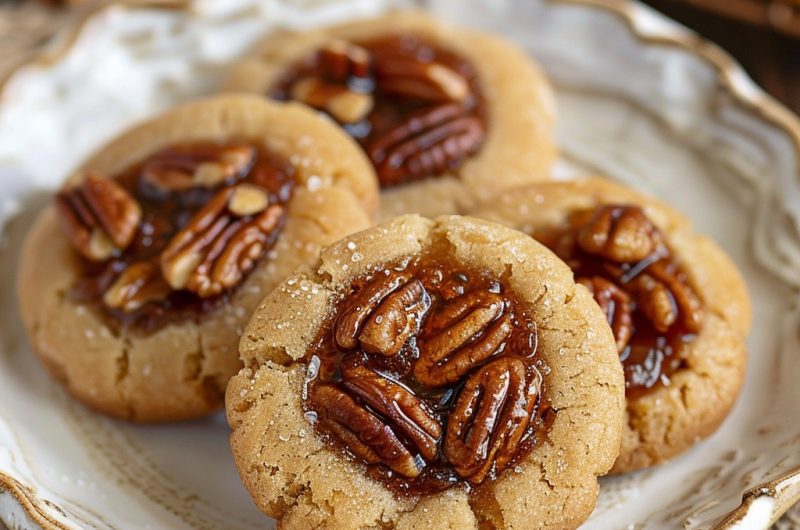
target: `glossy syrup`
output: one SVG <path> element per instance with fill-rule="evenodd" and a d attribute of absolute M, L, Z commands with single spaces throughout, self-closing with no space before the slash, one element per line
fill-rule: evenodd
<path fill-rule="evenodd" d="M 466 81 L 469 87 L 469 94 L 465 100 L 459 103 L 463 108 L 465 115 L 477 117 L 486 129 L 487 116 L 483 92 L 477 72 L 473 65 L 452 51 L 432 45 L 413 35 L 392 35 L 379 38 L 354 42 L 370 52 L 376 62 L 399 55 L 415 56 L 426 62 L 434 62 L 443 65 L 460 74 Z M 442 102 L 421 101 L 382 92 L 380 86 L 373 79 L 351 78 L 348 84 L 349 89 L 358 92 L 369 92 L 373 94 L 374 104 L 372 111 L 362 120 L 355 123 L 343 124 L 343 128 L 366 150 L 377 139 L 382 137 L 412 115 L 423 112 L 440 104 Z M 319 74 L 321 68 L 318 57 L 312 56 L 292 66 L 268 89 L 268 96 L 280 100 L 289 100 L 292 86 L 300 79 L 307 76 Z M 453 161 L 451 170 L 457 169 L 464 160 Z M 382 180 L 382 187 L 393 185 Z"/>
<path fill-rule="evenodd" d="M 453 384 L 435 388 L 426 387 L 414 378 L 412 369 L 419 356 L 416 338 L 411 338 L 397 355 L 390 357 L 369 354 L 361 350 L 343 351 L 337 347 L 333 338 L 334 312 L 308 353 L 309 365 L 307 387 L 319 383 L 337 383 L 341 381 L 341 368 L 344 363 L 356 363 L 365 365 L 410 391 L 420 399 L 446 431 L 447 419 L 468 376 Z M 514 330 L 502 351 L 484 362 L 511 355 L 525 361 L 529 377 L 541 377 L 538 372 L 541 362 L 537 349 L 536 326 L 519 301 L 503 286 L 502 282 L 475 271 L 457 270 L 447 261 L 424 257 L 404 266 L 404 270 L 409 270 L 424 284 L 433 301 L 428 315 L 437 310 L 444 302 L 474 289 L 483 289 L 503 294 L 509 302 L 514 315 Z M 414 478 L 403 477 L 382 464 L 365 465 L 367 474 L 387 486 L 396 494 L 402 496 L 415 496 L 431 494 L 460 485 L 468 489 L 479 488 L 458 475 L 444 454 L 440 442 L 436 459 L 428 463 L 420 475 Z M 541 440 L 556 416 L 550 408 L 545 389 L 542 383 L 532 419 L 511 463 L 499 473 L 513 473 L 520 463 Z M 323 437 L 350 458 L 356 458 L 337 438 L 317 427 Z M 312 402 L 306 401 L 306 418 L 313 422 L 318 418 Z M 350 292 L 355 293 L 372 279 L 372 274 L 353 283 Z M 498 474 L 493 470 L 484 484 L 496 479 Z M 405 447 L 413 449 L 413 444 L 406 439 Z M 380 417 L 380 413 L 366 406 L 368 410 Z M 425 338 L 424 325 L 419 338 Z M 377 270 L 376 275 L 385 273 Z"/>
<path fill-rule="evenodd" d="M 682 349 L 696 337 L 680 324 L 680 318 L 665 332 L 658 331 L 637 306 L 635 297 L 631 295 L 632 306 L 633 334 L 626 348 L 620 352 L 620 360 L 623 366 L 626 386 L 626 396 L 630 398 L 643 395 L 653 388 L 669 385 L 673 374 L 686 365 L 681 354 Z M 610 265 L 608 260 L 582 252 L 574 243 L 573 238 L 563 238 L 568 229 L 534 233 L 534 237 L 557 253 L 572 269 L 576 278 L 599 276 L 617 285 L 627 292 L 626 285 L 648 271 L 649 267 L 656 264 L 664 265 L 682 282 L 687 282 L 686 276 L 667 249 L 663 248 L 639 262 Z M 571 242 L 565 247 L 564 240 Z"/>
<path fill-rule="evenodd" d="M 92 307 L 113 330 L 125 329 L 139 334 L 149 334 L 171 323 L 198 320 L 224 303 L 236 288 L 230 289 L 214 297 L 202 298 L 186 290 L 174 290 L 162 301 L 148 303 L 132 312 L 109 308 L 102 301 L 103 295 L 119 275 L 131 264 L 158 258 L 173 236 L 186 226 L 194 214 L 199 210 L 224 186 L 240 182 L 247 182 L 258 185 L 268 191 L 271 203 L 285 204 L 291 197 L 294 186 L 294 168 L 279 156 L 258 146 L 253 163 L 235 177 L 213 188 L 197 187 L 179 191 L 167 191 L 152 185 L 142 178 L 142 170 L 151 157 L 126 170 L 114 178 L 138 201 L 142 211 L 142 220 L 132 243 L 124 252 L 103 263 L 94 263 L 81 258 L 81 275 L 68 294 L 72 300 Z M 213 151 L 222 147 L 248 145 L 247 142 L 207 143 L 173 145 L 165 150 L 188 148 L 198 153 Z M 272 246 L 280 231 L 276 229 L 267 245 Z"/>

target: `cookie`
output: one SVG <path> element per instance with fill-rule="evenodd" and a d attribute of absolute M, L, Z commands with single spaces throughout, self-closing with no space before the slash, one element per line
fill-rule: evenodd
<path fill-rule="evenodd" d="M 278 104 L 255 96 L 222 96 L 173 109 L 137 127 L 102 148 L 78 169 L 31 229 L 22 252 L 18 282 L 19 304 L 31 343 L 53 376 L 79 401 L 114 417 L 143 422 L 161 422 L 200 417 L 221 408 L 227 380 L 241 368 L 237 348 L 240 333 L 261 298 L 299 265 L 316 260 L 320 248 L 355 230 L 369 226 L 377 206 L 378 188 L 371 166 L 356 145 L 340 129 L 299 104 Z"/>
<path fill-rule="evenodd" d="M 280 99 L 298 99 L 330 115 L 361 144 L 373 163 L 382 185 L 382 219 L 405 213 L 418 213 L 428 216 L 462 212 L 478 198 L 487 197 L 509 187 L 549 178 L 555 155 L 553 139 L 554 107 L 552 92 L 546 77 L 523 51 L 496 36 L 452 26 L 415 11 L 399 11 L 373 19 L 299 33 L 280 33 L 269 36 L 251 55 L 236 64 L 223 90 L 256 92 Z"/>
<path fill-rule="evenodd" d="M 479 207 L 472 213 L 531 234 L 554 250 L 573 268 L 578 282 L 590 287 L 613 329 L 626 376 L 627 418 L 621 453 L 612 472 L 621 473 L 654 465 L 680 454 L 715 431 L 733 406 L 743 382 L 747 357 L 745 339 L 751 323 L 751 308 L 745 284 L 734 264 L 712 240 L 693 231 L 689 220 L 666 204 L 599 177 L 573 182 L 538 184 L 515 190 Z"/>
<path fill-rule="evenodd" d="M 280 528 L 575 528 L 592 512 L 598 491 L 597 476 L 607 473 L 618 453 L 624 409 L 624 383 L 612 333 L 588 291 L 573 282 L 570 270 L 545 248 L 526 235 L 492 223 L 453 215 L 430 220 L 409 214 L 348 237 L 324 250 L 315 266 L 301 268 L 263 300 L 246 329 L 239 347 L 245 368 L 232 379 L 225 397 L 234 459 L 246 488 L 261 511 L 278 519 Z"/>

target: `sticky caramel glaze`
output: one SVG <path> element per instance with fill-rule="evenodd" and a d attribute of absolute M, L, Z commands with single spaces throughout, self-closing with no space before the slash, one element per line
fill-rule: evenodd
<path fill-rule="evenodd" d="M 235 287 L 213 297 L 202 298 L 186 290 L 174 290 L 162 301 L 149 303 L 132 312 L 109 308 L 103 302 L 103 295 L 116 278 L 133 263 L 157 258 L 175 234 L 187 225 L 193 214 L 200 210 L 222 187 L 242 182 L 247 182 L 260 186 L 269 192 L 270 203 L 285 204 L 291 197 L 295 184 L 293 166 L 275 154 L 246 141 L 225 143 L 213 143 L 209 142 L 173 145 L 160 152 L 172 150 L 188 150 L 199 155 L 207 155 L 222 147 L 249 145 L 256 149 L 256 156 L 252 164 L 239 174 L 212 188 L 198 187 L 175 191 L 160 189 L 142 178 L 144 166 L 157 152 L 114 177 L 139 203 L 144 214 L 133 242 L 122 254 L 102 263 L 93 263 L 81 258 L 81 275 L 69 294 L 71 300 L 91 306 L 114 331 L 124 328 L 135 333 L 149 334 L 171 323 L 192 320 L 198 320 L 224 303 L 234 293 Z M 281 230 L 276 230 L 267 245 L 272 247 Z"/>
<path fill-rule="evenodd" d="M 446 259 L 424 256 L 409 263 L 378 271 L 355 282 L 326 323 L 308 354 L 308 374 L 304 391 L 306 416 L 321 436 L 348 458 L 361 461 L 335 434 L 320 426 L 321 413 L 309 397 L 317 384 L 339 384 L 343 381 L 342 367 L 357 365 L 366 366 L 404 388 L 421 400 L 426 411 L 439 421 L 443 432 L 437 441 L 435 458 L 427 460 L 420 474 L 412 478 L 401 475 L 382 463 L 366 464 L 366 474 L 382 483 L 399 496 L 417 496 L 431 494 L 458 486 L 473 490 L 481 487 L 458 474 L 446 456 L 443 446 L 450 414 L 467 379 L 489 363 L 502 358 L 515 358 L 524 361 L 528 381 L 536 381 L 538 392 L 530 421 L 512 459 L 499 471 L 493 467 L 482 484 L 491 482 L 504 473 L 511 472 L 542 439 L 555 417 L 549 403 L 539 369 L 542 365 L 537 349 L 536 325 L 513 293 L 506 290 L 502 282 L 483 273 L 455 266 Z M 490 357 L 474 366 L 456 382 L 435 387 L 424 385 L 414 377 L 414 367 L 420 356 L 420 344 L 433 334 L 427 323 L 430 317 L 443 307 L 444 303 L 476 289 L 501 294 L 507 301 L 512 316 L 513 330 L 503 346 Z M 346 352 L 336 344 L 334 325 L 349 297 L 355 295 L 376 277 L 400 270 L 411 275 L 423 283 L 432 304 L 423 318 L 420 333 L 408 340 L 398 354 L 389 357 L 378 354 L 368 354 L 360 346 Z M 419 459 L 423 459 L 409 439 L 397 433 L 406 448 Z M 377 410 L 365 404 L 365 408 L 385 420 Z M 472 344 L 482 339 L 483 334 L 473 338 Z"/>
<path fill-rule="evenodd" d="M 623 365 L 626 384 L 626 397 L 633 398 L 647 393 L 650 389 L 669 384 L 671 376 L 685 365 L 681 355 L 682 347 L 694 339 L 695 334 L 687 330 L 679 323 L 674 324 L 665 332 L 658 331 L 638 307 L 635 299 L 632 295 L 632 315 L 633 333 L 627 345 L 620 353 L 620 360 Z M 649 266 L 661 262 L 683 282 L 687 282 L 686 276 L 672 256 L 668 248 L 662 247 L 658 252 L 638 262 L 609 266 L 609 262 L 600 257 L 583 252 L 574 245 L 563 245 L 564 235 L 569 229 L 535 232 L 532 236 L 553 250 L 572 268 L 576 278 L 599 276 L 617 285 L 627 292 L 626 285 L 648 270 Z M 574 238 L 566 237 L 571 243 Z M 615 268 L 621 269 L 621 276 Z"/>
<path fill-rule="evenodd" d="M 375 62 L 401 54 L 420 58 L 427 62 L 441 64 L 460 74 L 466 81 L 470 90 L 464 101 L 451 104 L 462 107 L 462 115 L 477 118 L 486 131 L 487 114 L 483 92 L 477 73 L 473 65 L 452 51 L 432 45 L 413 35 L 390 35 L 379 38 L 353 42 L 371 53 Z M 386 135 L 411 116 L 415 114 L 422 114 L 443 104 L 427 100 L 417 100 L 384 92 L 374 77 L 349 79 L 347 88 L 356 92 L 372 93 L 374 97 L 374 107 L 365 118 L 355 123 L 342 124 L 343 128 L 369 153 L 372 144 Z M 292 86 L 303 77 L 320 74 L 321 68 L 318 55 L 313 54 L 303 61 L 290 67 L 268 90 L 268 96 L 280 100 L 289 100 Z M 408 176 L 399 180 L 385 178 L 378 172 L 382 188 L 420 179 Z M 463 164 L 464 158 L 449 162 L 449 170 L 455 170 Z M 421 178 L 434 176 L 426 175 Z"/>
<path fill-rule="evenodd" d="M 693 340 L 695 335 L 685 329 L 677 322 L 665 332 L 659 332 L 637 306 L 634 297 L 632 304 L 633 335 L 627 345 L 620 353 L 620 360 L 623 365 L 626 384 L 626 397 L 634 397 L 646 393 L 649 389 L 669 383 L 671 375 L 683 366 L 680 352 L 683 345 Z M 582 255 L 569 261 L 577 277 L 600 276 L 618 284 L 624 289 L 626 284 L 648 269 L 640 263 L 625 264 L 621 267 L 624 272 L 625 282 L 620 280 L 592 256 Z M 670 256 L 661 259 L 671 260 Z M 673 262 L 670 266 L 677 267 Z"/>

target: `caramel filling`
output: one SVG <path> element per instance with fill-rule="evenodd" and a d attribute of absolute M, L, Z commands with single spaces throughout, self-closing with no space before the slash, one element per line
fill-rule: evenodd
<path fill-rule="evenodd" d="M 367 465 L 367 473 L 401 495 L 427 495 L 455 486 L 479 487 L 515 467 L 537 443 L 550 417 L 537 351 L 537 329 L 521 303 L 497 280 L 479 272 L 456 267 L 448 260 L 425 256 L 401 267 L 382 269 L 353 283 L 309 352 L 308 374 L 304 390 L 306 416 L 323 436 L 353 458 Z"/>
<path fill-rule="evenodd" d="M 358 141 L 373 163 L 382 187 L 394 186 L 456 171 L 470 157 L 479 151 L 485 138 L 486 124 L 484 102 L 478 78 L 473 66 L 453 52 L 431 45 L 412 35 L 394 35 L 356 43 L 333 40 L 308 59 L 291 67 L 268 91 L 268 96 L 282 100 L 298 100 L 326 112 L 339 122 L 350 135 Z"/>
<path fill-rule="evenodd" d="M 81 256 L 81 276 L 69 294 L 74 301 L 94 306 L 113 329 L 124 328 L 146 333 L 154 331 L 170 323 L 201 318 L 230 296 L 274 244 L 285 222 L 286 207 L 294 188 L 294 168 L 279 157 L 250 142 L 198 143 L 171 145 L 112 178 L 105 178 L 89 170 L 79 186 L 66 189 L 56 196 L 56 209 L 68 237 Z"/>
<path fill-rule="evenodd" d="M 665 243 L 664 237 L 639 207 L 626 205 L 602 205 L 593 209 L 575 212 L 563 229 L 534 232 L 533 236 L 556 252 L 574 271 L 576 280 L 587 287 L 605 314 L 614 334 L 625 375 L 627 397 L 640 395 L 649 389 L 670 383 L 670 377 L 684 365 L 680 350 L 692 341 L 702 325 L 703 309 L 701 301 L 690 285 L 687 276 Z"/>

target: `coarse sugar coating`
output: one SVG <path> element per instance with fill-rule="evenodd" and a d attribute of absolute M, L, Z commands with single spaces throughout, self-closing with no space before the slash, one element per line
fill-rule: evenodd
<path fill-rule="evenodd" d="M 622 423 L 624 383 L 611 331 L 588 291 L 573 282 L 571 272 L 551 252 L 522 233 L 476 219 L 455 216 L 426 220 L 416 216 L 403 216 L 344 239 L 324 250 L 315 266 L 301 268 L 264 299 L 248 324 L 239 347 L 245 368 L 230 381 L 226 402 L 234 458 L 244 483 L 260 510 L 278 519 L 281 528 L 390 528 L 574 528 L 586 519 L 594 507 L 598 489 L 597 477 L 606 473 L 618 454 Z M 542 400 L 548 403 L 550 420 L 523 459 L 483 480 L 465 474 L 457 485 L 433 493 L 401 495 L 370 471 L 384 464 L 367 464 L 322 435 L 309 417 L 308 394 L 315 392 L 309 378 L 309 355 L 331 315 L 353 284 L 375 272 L 431 254 L 448 259 L 454 270 L 482 271 L 501 285 L 499 292 L 511 296 L 535 324 Z M 421 334 L 421 355 L 431 337 Z M 502 361 L 489 359 L 483 367 Z"/>
<path fill-rule="evenodd" d="M 278 32 L 268 35 L 252 52 L 237 63 L 222 88 L 226 91 L 246 91 L 283 99 L 301 100 L 330 115 L 363 146 L 376 168 L 382 186 L 381 219 L 407 213 L 419 213 L 426 216 L 463 212 L 477 201 L 510 187 L 549 179 L 556 152 L 553 136 L 555 108 L 552 90 L 546 76 L 526 53 L 498 36 L 452 25 L 419 11 L 393 11 L 379 17 L 301 32 Z"/>
<path fill-rule="evenodd" d="M 315 260 L 320 248 L 355 230 L 369 226 L 377 204 L 377 186 L 371 167 L 352 141 L 331 124 L 298 104 L 280 104 L 249 96 L 222 96 L 175 108 L 121 135 L 87 160 L 65 186 L 53 205 L 46 208 L 30 231 L 21 258 L 18 288 L 21 312 L 33 347 L 54 377 L 76 398 L 94 408 L 115 417 L 144 422 L 172 421 L 203 416 L 221 408 L 228 378 L 241 368 L 236 346 L 244 325 L 262 297 L 299 265 Z M 228 228 L 246 228 L 235 241 L 249 245 L 236 263 L 238 268 L 222 270 L 223 284 L 208 281 L 199 264 L 193 273 L 194 284 L 187 282 L 185 261 L 134 261 L 149 251 L 132 247 L 154 245 L 149 229 L 170 234 L 177 226 L 162 226 L 164 220 L 185 223 L 179 215 L 161 215 L 160 204 L 174 204 L 163 197 L 179 196 L 179 203 L 208 193 L 222 206 L 217 221 L 228 219 Z M 95 214 L 121 211 L 130 216 L 110 225 L 118 235 L 127 231 L 133 246 L 126 251 L 96 244 L 97 223 L 85 211 Z M 290 193 L 282 186 L 274 191 L 233 180 L 246 172 L 254 155 L 279 159 L 281 163 L 252 166 L 266 174 L 245 177 L 270 183 L 275 172 L 291 176 Z M 98 293 L 80 286 L 88 279 L 98 286 L 96 270 L 118 274 L 114 264 L 127 267 L 109 289 L 105 284 Z M 230 173 L 233 178 L 208 189 L 188 180 L 187 163 L 197 177 L 207 180 Z M 221 235 L 213 247 L 205 246 L 207 256 L 237 256 Z M 126 316 L 149 310 L 151 329 L 127 325 Z M 196 300 L 182 314 L 171 308 L 184 299 Z M 139 279 L 115 289 L 131 271 L 143 274 Z M 224 290 L 221 297 L 198 298 L 188 288 L 204 295 Z M 91 239 L 86 237 L 85 222 L 96 223 Z M 122 175 L 135 177 L 130 186 L 115 177 Z M 139 280 L 152 281 L 152 288 L 140 289 Z M 227 158 L 222 162 L 208 159 L 209 153 Z M 172 240 L 188 233 L 192 220 Z M 210 299 L 208 310 L 199 308 Z M 151 163 L 140 169 L 143 159 Z"/>
<path fill-rule="evenodd" d="M 621 473 L 654 465 L 680 454 L 715 431 L 734 405 L 743 381 L 747 359 L 745 339 L 751 324 L 751 308 L 746 286 L 733 261 L 709 238 L 694 232 L 689 220 L 665 203 L 603 178 L 588 178 L 573 182 L 541 183 L 514 190 L 477 207 L 472 214 L 501 223 L 540 238 L 574 266 L 578 279 L 598 273 L 604 283 L 593 283 L 615 329 L 625 335 L 620 342 L 620 359 L 626 364 L 627 404 L 622 450 L 611 473 Z M 579 239 L 591 233 L 593 237 L 617 234 L 620 243 L 626 222 L 631 234 L 658 243 L 640 256 L 615 255 L 595 244 L 606 240 Z M 672 306 L 678 310 L 678 320 L 659 331 L 650 329 L 651 323 L 666 317 L 651 308 L 660 307 L 641 295 L 663 292 L 661 287 L 667 285 Z M 595 255 L 604 254 L 623 264 L 624 275 L 607 258 L 601 271 L 596 264 L 586 267 L 587 248 Z M 622 323 L 619 304 L 635 304 L 631 322 Z M 585 227 L 604 225 L 603 231 L 586 232 Z M 637 340 L 649 348 L 639 349 L 639 359 L 635 359 Z M 651 342 L 655 336 L 666 339 L 666 344 Z M 650 331 L 635 331 L 630 337 L 630 325 Z M 582 251 L 573 252 L 575 236 Z M 576 223 L 585 230 L 574 232 Z M 687 314 L 691 315 L 692 322 L 685 322 Z"/>

